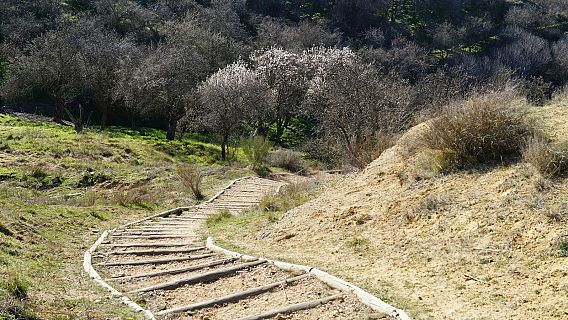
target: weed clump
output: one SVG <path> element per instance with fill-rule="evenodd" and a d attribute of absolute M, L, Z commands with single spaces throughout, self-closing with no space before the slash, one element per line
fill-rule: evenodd
<path fill-rule="evenodd" d="M 438 155 L 444 159 L 438 159 L 438 163 L 444 166 L 441 171 L 448 171 L 478 164 L 486 164 L 503 161 L 508 158 L 519 156 L 525 140 L 532 132 L 532 128 L 525 120 L 524 115 L 512 107 L 511 100 L 515 97 L 507 93 L 494 93 L 473 98 L 458 106 L 452 106 L 443 109 L 438 116 L 429 123 L 429 128 L 423 137 L 424 145 L 430 149 L 439 151 Z"/>
<path fill-rule="evenodd" d="M 299 153 L 292 150 L 280 149 L 270 154 L 270 163 L 272 166 L 282 168 L 295 173 L 300 173 L 305 171 L 305 165 L 303 160 Z"/>
<path fill-rule="evenodd" d="M 360 255 L 362 255 L 368 251 L 369 247 L 369 241 L 366 239 L 358 237 L 354 237 L 346 241 L 345 245 L 349 248 L 353 249 L 354 252 Z"/>
<path fill-rule="evenodd" d="M 90 187 L 103 182 L 111 180 L 112 179 L 108 176 L 103 174 L 97 173 L 88 173 L 84 175 L 83 175 L 77 184 L 77 187 L 83 188 L 84 187 Z"/>
<path fill-rule="evenodd" d="M 202 171 L 198 165 L 194 164 L 179 164 L 176 169 L 178 177 L 184 186 L 191 191 L 195 199 L 200 200 L 204 198 L 204 196 L 201 190 L 201 184 L 204 176 Z"/>
<path fill-rule="evenodd" d="M 49 174 L 44 170 L 40 168 L 35 168 L 30 171 L 24 174 L 21 179 L 24 187 L 39 190 L 44 190 L 53 188 L 57 187 L 61 185 L 63 181 L 60 176 L 54 176 Z"/>
<path fill-rule="evenodd" d="M 207 218 L 206 223 L 208 227 L 212 227 L 222 222 L 223 221 L 232 217 L 232 215 L 229 210 L 223 210 L 211 215 Z"/>
<path fill-rule="evenodd" d="M 4 277 L 0 279 L 0 319 L 18 319 L 27 320 L 38 319 L 28 307 L 25 300 L 27 299 L 28 291 L 31 284 L 28 280 L 19 273 L 10 272 Z"/>
<path fill-rule="evenodd" d="M 557 244 L 557 248 L 560 256 L 563 257 L 568 257 L 568 236 L 565 236 L 558 240 Z"/>
<path fill-rule="evenodd" d="M 535 135 L 528 138 L 522 150 L 523 161 L 529 163 L 534 166 L 544 177 L 551 178 L 564 175 L 568 172 L 568 146 L 564 145 L 553 147 L 547 139 L 539 135 Z"/>

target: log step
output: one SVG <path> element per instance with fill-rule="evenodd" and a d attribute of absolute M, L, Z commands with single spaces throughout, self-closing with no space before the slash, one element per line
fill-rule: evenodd
<path fill-rule="evenodd" d="M 181 286 L 204 282 L 209 282 L 214 281 L 222 277 L 230 275 L 240 270 L 249 268 L 254 267 L 267 262 L 266 260 L 258 260 L 253 262 L 241 264 L 227 268 L 213 271 L 206 273 L 172 281 L 151 286 L 131 291 L 128 293 L 140 293 L 158 290 L 168 290 L 175 289 Z"/>
<path fill-rule="evenodd" d="M 273 309 L 261 314 L 249 316 L 239 320 L 256 320 L 267 319 L 283 314 L 287 314 L 303 310 L 310 309 L 342 297 L 342 294 L 336 294 L 323 298 L 319 299 L 301 303 L 291 305 L 280 308 Z"/>
<path fill-rule="evenodd" d="M 181 249 L 173 249 L 151 250 L 138 250 L 118 251 L 114 251 L 106 253 L 108 255 L 162 255 L 167 254 L 184 253 L 188 253 L 205 249 L 205 247 L 193 247 L 195 248 Z"/>
<path fill-rule="evenodd" d="M 275 288 L 288 285 L 306 278 L 310 276 L 310 274 L 304 274 L 299 276 L 287 279 L 262 286 L 261 286 L 244 291 L 231 294 L 218 298 L 208 300 L 189 305 L 177 307 L 158 312 L 156 315 L 161 316 L 188 311 L 192 311 L 224 304 L 239 301 L 246 298 L 258 295 L 271 290 Z"/>
<path fill-rule="evenodd" d="M 192 221 L 205 219 L 205 217 L 197 217 L 199 218 L 193 217 L 183 217 L 171 218 L 166 217 L 159 219 L 162 221 L 183 221 L 188 222 Z"/>
<path fill-rule="evenodd" d="M 122 280 L 126 280 L 140 278 L 145 278 L 157 276 L 168 275 L 173 275 L 188 272 L 194 271 L 207 268 L 225 264 L 233 262 L 239 260 L 236 258 L 231 258 L 227 259 L 216 260 L 211 262 L 194 265 L 189 266 L 180 268 L 166 270 L 133 275 L 128 276 L 116 277 L 107 280 L 115 281 Z"/>
<path fill-rule="evenodd" d="M 166 247 L 175 247 L 188 246 L 192 246 L 201 245 L 197 243 L 120 243 L 116 244 L 112 243 L 114 244 L 103 244 L 104 246 L 113 247 Z"/>
<path fill-rule="evenodd" d="M 218 255 L 215 253 L 209 253 L 207 254 L 197 255 L 181 257 L 171 258 L 167 258 L 144 260 L 118 261 L 112 262 L 107 262 L 95 264 L 98 266 L 120 266 L 133 265 L 156 264 L 162 264 L 174 262 L 180 262 L 185 261 L 202 259 Z"/>
<path fill-rule="evenodd" d="M 202 236 L 192 235 L 111 235 L 113 234 L 109 235 L 114 238 L 127 239 L 150 239 L 148 240 L 157 239 L 163 239 L 184 238 L 199 238 Z"/>

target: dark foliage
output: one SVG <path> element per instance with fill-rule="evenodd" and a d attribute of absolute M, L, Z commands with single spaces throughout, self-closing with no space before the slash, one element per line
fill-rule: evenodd
<path fill-rule="evenodd" d="M 177 0 L 65 0 L 0 0 L 0 102 L 5 103 L 46 103 L 52 106 L 50 114 L 56 121 L 71 120 L 81 130 L 87 121 L 105 127 L 112 124 L 137 123 L 167 129 L 167 139 L 175 139 L 176 133 L 197 130 L 218 134 L 225 148 L 230 137 L 254 134 L 267 135 L 280 145 L 294 144 L 303 150 L 317 141 L 329 141 L 324 146 L 332 154 L 343 148 L 343 157 L 364 165 L 355 154 L 359 146 L 378 143 L 375 136 L 390 135 L 408 125 L 416 111 L 439 108 L 453 100 L 465 97 L 473 90 L 497 90 L 513 80 L 532 103 L 543 104 L 556 88 L 566 85 L 568 74 L 568 4 L 562 0 L 507 1 L 503 0 L 334 0 Z M 350 47 L 353 57 L 347 66 L 343 60 L 337 64 L 344 77 L 322 65 L 333 60 L 332 54 L 342 47 Z M 240 60 L 247 79 L 230 79 L 214 74 Z M 209 100 L 223 95 L 240 99 L 236 101 Z M 300 130 L 292 124 L 299 122 L 310 130 Z M 226 88 L 236 83 L 238 88 Z"/>

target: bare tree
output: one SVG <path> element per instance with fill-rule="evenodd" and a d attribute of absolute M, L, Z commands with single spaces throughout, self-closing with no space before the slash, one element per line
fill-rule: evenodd
<path fill-rule="evenodd" d="M 166 139 L 174 140 L 178 122 L 185 114 L 186 107 L 190 107 L 189 103 L 193 101 L 192 97 L 195 93 L 197 81 L 203 78 L 205 73 L 204 67 L 206 60 L 190 47 L 181 47 L 161 45 L 142 62 L 133 73 L 131 79 L 122 79 L 125 84 L 124 98 L 128 106 L 136 110 L 143 115 L 159 114 L 167 120 L 167 128 Z"/>
<path fill-rule="evenodd" d="M 369 65 L 362 63 L 357 55 L 349 49 L 320 49 L 309 51 L 311 63 L 315 69 L 315 76 L 311 81 L 307 96 L 306 104 L 308 112 L 315 117 L 322 134 L 336 140 L 344 150 L 351 163 L 359 167 L 365 166 L 365 161 L 360 155 L 362 146 L 367 145 L 369 140 L 374 138 L 378 132 L 397 132 L 407 125 L 412 115 L 413 104 L 411 87 L 403 81 L 397 80 L 395 76 L 379 76 L 373 68 Z"/>
<path fill-rule="evenodd" d="M 509 43 L 495 51 L 494 56 L 504 65 L 521 74 L 526 77 L 530 77 L 543 72 L 547 69 L 552 59 L 551 49 L 549 43 L 544 39 L 531 33 L 517 27 L 508 27 L 504 32 L 504 36 L 509 39 Z"/>
<path fill-rule="evenodd" d="M 3 95 L 13 98 L 25 95 L 30 95 L 34 90 L 38 90 L 48 95 L 55 105 L 53 116 L 54 121 L 60 122 L 62 118 L 66 105 L 77 99 L 84 91 L 84 80 L 81 76 L 80 64 L 78 58 L 79 42 L 83 34 L 72 24 L 66 23 L 59 26 L 56 30 L 48 32 L 41 37 L 34 40 L 23 50 L 10 60 L 10 70 L 11 74 L 7 82 L 2 86 Z"/>
<path fill-rule="evenodd" d="M 281 19 L 266 18 L 261 21 L 258 28 L 257 43 L 258 48 L 280 47 L 290 51 L 300 52 L 314 46 L 321 46 L 330 47 L 338 45 L 341 40 L 341 34 L 337 32 L 331 32 L 327 30 L 321 25 L 311 22 L 304 21 L 297 24 Z"/>
<path fill-rule="evenodd" d="M 223 160 L 227 159 L 226 149 L 230 138 L 249 116 L 253 113 L 254 109 L 260 109 L 267 108 L 271 101 L 271 97 L 269 89 L 261 80 L 258 74 L 254 71 L 250 69 L 242 61 L 238 61 L 220 70 L 208 78 L 199 88 L 200 99 L 202 108 L 200 118 L 200 122 L 206 129 L 219 135 L 222 139 L 221 148 L 221 155 Z"/>
<path fill-rule="evenodd" d="M 119 70 L 123 61 L 137 55 L 139 50 L 136 45 L 127 38 L 120 39 L 115 33 L 107 31 L 97 26 L 94 21 L 88 21 L 84 23 L 87 24 L 90 31 L 85 37 L 81 39 L 81 46 L 79 52 L 79 60 L 82 73 L 89 99 L 94 104 L 94 108 L 100 112 L 101 116 L 101 126 L 103 129 L 107 126 L 109 115 L 112 111 L 112 108 L 115 98 L 114 92 L 120 79 Z"/>

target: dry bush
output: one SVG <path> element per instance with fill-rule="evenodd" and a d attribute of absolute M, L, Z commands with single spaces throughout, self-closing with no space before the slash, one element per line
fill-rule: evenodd
<path fill-rule="evenodd" d="M 279 167 L 295 173 L 300 173 L 305 171 L 305 165 L 303 160 L 300 154 L 292 150 L 285 149 L 281 149 L 271 153 L 270 158 L 270 164 L 275 167 Z"/>
<path fill-rule="evenodd" d="M 423 135 L 423 142 L 429 149 L 442 151 L 445 158 L 440 162 L 447 166 L 445 171 L 477 164 L 497 162 L 520 155 L 524 141 L 532 132 L 531 126 L 525 121 L 524 115 L 512 107 L 511 102 L 515 97 L 508 92 L 487 94 L 475 97 L 459 105 L 447 107 L 441 110 L 440 114 L 428 124 L 429 130 Z"/>
<path fill-rule="evenodd" d="M 547 139 L 539 135 L 535 135 L 526 140 L 522 150 L 522 154 L 524 161 L 532 165 L 544 176 L 548 178 L 564 175 L 568 170 L 568 150 L 564 147 L 553 148 Z"/>
<path fill-rule="evenodd" d="M 201 185 L 204 175 L 202 171 L 198 165 L 194 164 L 178 164 L 176 169 L 178 177 L 184 186 L 191 191 L 195 198 L 195 199 L 200 200 L 204 198 L 201 189 Z"/>
<path fill-rule="evenodd" d="M 352 154 L 350 159 L 349 164 L 360 169 L 362 169 L 370 163 L 376 159 L 380 157 L 383 152 L 391 147 L 395 144 L 396 139 L 394 134 L 388 134 L 380 131 L 375 133 L 374 137 L 366 139 L 363 143 L 352 143 Z"/>
<path fill-rule="evenodd" d="M 568 85 L 565 85 L 565 86 L 558 88 L 553 92 L 552 97 L 552 102 L 557 103 L 566 103 L 564 102 L 568 101 Z"/>

